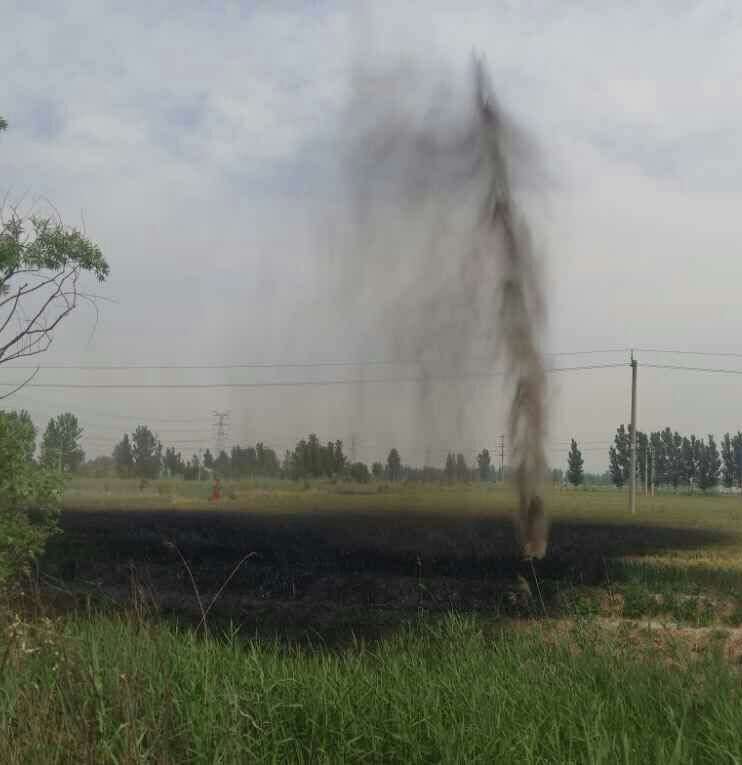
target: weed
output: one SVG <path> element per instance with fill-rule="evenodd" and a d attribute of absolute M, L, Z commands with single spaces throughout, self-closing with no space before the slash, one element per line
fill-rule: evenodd
<path fill-rule="evenodd" d="M 638 583 L 630 583 L 623 588 L 623 617 L 631 619 L 638 619 L 656 614 L 657 609 L 657 605 L 656 601 L 645 585 Z"/>
<path fill-rule="evenodd" d="M 742 626 L 742 603 L 738 602 L 734 606 L 733 610 L 724 617 L 724 623 L 730 626 Z"/>
<path fill-rule="evenodd" d="M 1 761 L 38 763 L 69 762 L 423 762 L 727 762 L 742 757 L 742 728 L 739 724 L 742 690 L 732 670 L 714 654 L 668 672 L 664 664 L 602 640 L 593 625 L 563 636 L 492 628 L 472 617 L 453 617 L 440 622 L 418 621 L 374 647 L 359 642 L 341 653 L 307 653 L 254 642 L 241 642 L 234 631 L 206 642 L 172 628 L 147 626 L 135 632 L 127 622 L 102 618 L 56 625 L 51 648 L 40 650 L 47 633 L 24 630 L 25 654 L 14 644 L 13 670 L 0 676 Z"/>

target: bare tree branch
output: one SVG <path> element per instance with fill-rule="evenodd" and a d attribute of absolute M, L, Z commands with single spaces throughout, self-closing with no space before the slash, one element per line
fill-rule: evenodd
<path fill-rule="evenodd" d="M 83 293 L 79 293 L 78 297 L 86 301 L 91 305 L 95 312 L 95 319 L 86 344 L 86 348 L 90 347 L 99 323 L 100 317 L 100 311 L 95 298 Z"/>
<path fill-rule="evenodd" d="M 12 354 L 3 359 L 3 363 L 12 361 L 23 358 L 27 358 L 42 354 L 47 351 L 51 344 L 52 338 L 45 338 L 41 337 L 36 340 L 34 344 L 46 341 L 45 345 L 30 352 L 28 349 L 19 351 Z"/>
<path fill-rule="evenodd" d="M 21 341 L 24 336 L 29 336 L 40 332 L 45 334 L 54 329 L 62 318 L 69 314 L 76 304 L 76 289 L 72 291 L 73 299 L 71 300 L 63 294 L 63 286 L 71 277 L 76 288 L 76 286 L 79 270 L 76 266 L 61 278 L 53 281 L 57 286 L 56 290 L 48 296 L 36 313 L 27 322 L 26 326 L 6 343 L 0 347 L 0 360 L 10 360 L 4 357 L 8 349 Z M 61 296 L 64 300 L 66 306 L 52 322 L 50 326 L 45 324 L 41 329 L 35 329 L 38 322 L 42 321 L 46 311 Z"/>
<path fill-rule="evenodd" d="M 40 367 L 36 367 L 36 368 L 32 374 L 15 388 L 9 392 L 0 396 L 0 401 L 11 396 L 19 391 L 29 383 L 33 380 L 40 370 Z"/>
<path fill-rule="evenodd" d="M 10 196 L 10 189 L 8 189 L 3 197 L 2 202 L 0 205 L 0 225 L 4 226 L 6 221 L 5 216 L 5 210 L 9 209 L 8 200 Z"/>
<path fill-rule="evenodd" d="M 48 205 L 51 210 L 55 213 L 57 223 L 60 225 L 62 224 L 62 218 L 61 214 L 59 210 L 47 196 L 43 195 L 39 195 L 36 201 L 42 201 Z"/>
<path fill-rule="evenodd" d="M 8 301 L 13 300 L 13 305 L 7 317 L 0 328 L 0 334 L 4 331 L 8 324 L 12 319 L 18 307 L 19 302 L 21 297 L 23 293 L 24 284 L 18 290 L 15 296 L 15 299 L 9 298 L 4 301 L 0 302 L 0 307 L 4 306 Z"/>
<path fill-rule="evenodd" d="M 16 277 L 23 274 L 27 274 L 37 278 L 44 278 L 43 273 L 40 269 L 33 268 L 35 269 L 20 269 L 9 271 L 4 275 L 0 275 L 0 288 L 7 283 L 7 282 Z"/>
<path fill-rule="evenodd" d="M 23 291 L 20 296 L 23 297 L 37 291 L 50 284 L 54 283 L 66 273 L 62 271 L 57 274 L 42 281 L 30 288 L 28 288 L 28 284 L 23 285 Z M 0 301 L 0 309 L 14 298 L 12 298 L 7 298 L 3 301 Z"/>

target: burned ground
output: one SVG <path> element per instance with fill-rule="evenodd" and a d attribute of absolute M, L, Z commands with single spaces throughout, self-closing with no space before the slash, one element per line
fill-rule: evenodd
<path fill-rule="evenodd" d="M 579 588 L 609 588 L 625 577 L 624 559 L 720 547 L 737 542 L 737 536 L 722 530 L 642 523 L 558 519 L 552 524 L 548 557 L 533 563 L 515 558 L 516 541 L 512 518 L 506 515 L 368 511 L 263 512 L 210 510 L 112 511 L 66 509 L 62 516 L 63 534 L 56 539 L 41 566 L 39 581 L 60 609 L 137 607 L 149 614 L 199 622 L 201 613 L 190 576 L 177 551 L 186 559 L 206 608 L 239 561 L 250 552 L 252 556 L 244 561 L 217 600 L 210 615 L 209 623 L 230 623 L 244 631 L 282 637 L 312 637 L 332 641 L 353 635 L 375 635 L 422 612 L 475 612 L 499 615 L 556 615 L 567 593 Z"/>

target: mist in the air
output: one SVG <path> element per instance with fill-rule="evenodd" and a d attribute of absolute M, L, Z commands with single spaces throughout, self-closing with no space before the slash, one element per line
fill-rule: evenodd
<path fill-rule="evenodd" d="M 523 543 L 529 552 L 540 555 L 546 549 L 540 485 L 544 477 L 545 375 L 542 352 L 545 310 L 540 266 L 517 194 L 533 176 L 537 162 L 531 143 L 497 103 L 484 62 L 473 60 L 468 76 L 458 79 L 411 64 L 360 69 L 354 73 L 349 103 L 340 128 L 339 178 L 344 199 L 330 219 L 343 240 L 332 255 L 328 299 L 337 317 L 346 317 L 357 338 L 356 353 L 366 382 L 355 387 L 350 404 L 353 433 L 382 438 L 385 427 L 414 447 L 415 456 L 425 464 L 439 466 L 446 451 L 470 452 L 476 444 L 493 449 L 500 428 L 507 422 L 508 462 L 513 471 L 521 500 Z M 388 363 L 369 364 L 375 357 Z"/>

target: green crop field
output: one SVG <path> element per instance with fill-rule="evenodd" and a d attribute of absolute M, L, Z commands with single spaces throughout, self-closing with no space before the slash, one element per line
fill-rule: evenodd
<path fill-rule="evenodd" d="M 502 486 L 259 482 L 226 483 L 222 500 L 212 503 L 206 483 L 78 480 L 67 486 L 61 533 L 40 565 L 32 594 L 2 632 L 0 691 L 0 761 L 12 763 L 81 762 L 307 762 L 742 763 L 742 498 L 732 496 L 667 494 L 640 498 L 637 515 L 629 514 L 625 494 L 612 491 L 553 491 L 548 497 L 552 541 L 546 560 L 519 561 L 513 524 L 516 496 Z"/>

